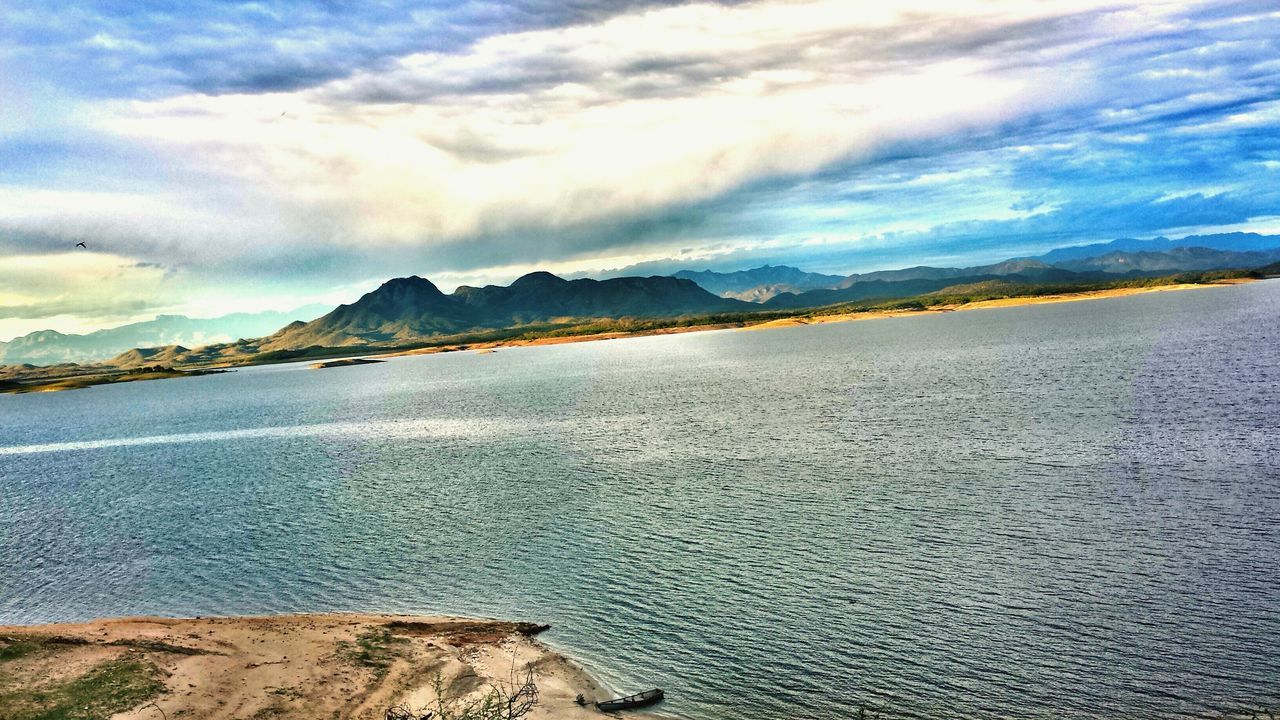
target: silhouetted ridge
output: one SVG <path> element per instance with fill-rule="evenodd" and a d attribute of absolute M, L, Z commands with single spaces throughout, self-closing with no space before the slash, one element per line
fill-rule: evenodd
<path fill-rule="evenodd" d="M 716 297 L 689 281 L 663 276 L 620 278 L 602 281 L 583 279 L 569 281 L 547 272 L 533 272 L 519 278 L 508 286 L 460 287 L 448 296 L 427 280 L 416 276 L 389 280 L 351 305 L 344 305 L 309 324 L 284 328 L 262 345 L 264 350 L 295 349 L 314 345 L 325 346 L 404 343 L 430 337 L 567 319 L 676 316 L 738 310 L 751 307 L 738 301 Z"/>

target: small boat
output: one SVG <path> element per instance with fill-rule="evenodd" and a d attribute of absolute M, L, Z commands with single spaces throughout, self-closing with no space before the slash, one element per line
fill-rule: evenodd
<path fill-rule="evenodd" d="M 664 699 L 664 691 L 660 689 L 653 689 L 647 691 L 611 700 L 596 703 L 597 709 L 604 712 L 632 709 L 644 707 L 657 703 Z"/>

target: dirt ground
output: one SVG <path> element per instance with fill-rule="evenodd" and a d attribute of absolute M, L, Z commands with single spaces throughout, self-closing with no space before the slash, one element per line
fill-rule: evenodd
<path fill-rule="evenodd" d="M 479 698 L 494 684 L 519 684 L 531 668 L 539 699 L 529 718 L 571 720 L 607 717 L 593 708 L 576 705 L 575 698 L 580 692 L 591 702 L 609 696 L 579 667 L 545 647 L 533 637 L 545 627 L 525 623 L 451 618 L 340 614 L 242 618 L 132 618 L 73 624 L 0 628 L 0 690 L 64 686 L 111 663 L 131 662 L 130 667 L 145 665 L 164 687 L 151 686 L 146 701 L 113 716 L 118 720 L 174 720 L 181 718 L 260 720 L 271 718 L 384 718 L 387 708 L 401 704 L 414 710 L 434 708 L 438 690 L 460 702 Z M 0 717 L 26 717 L 12 707 L 12 713 L 0 710 Z"/>

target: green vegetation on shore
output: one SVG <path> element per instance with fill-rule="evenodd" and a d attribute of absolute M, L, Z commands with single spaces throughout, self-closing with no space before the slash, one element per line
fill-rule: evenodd
<path fill-rule="evenodd" d="M 997 280 L 945 288 L 934 292 L 907 298 L 838 304 L 809 311 L 803 314 L 815 316 L 861 312 L 926 309 L 943 306 L 956 306 L 994 300 L 1088 293 L 1110 290 L 1152 288 L 1185 284 L 1206 285 L 1241 279 L 1261 279 L 1255 271 L 1237 270 L 1182 273 L 1154 278 L 1130 278 L 1120 280 L 1065 284 L 1058 283 L 1030 284 L 1005 282 Z"/>
<path fill-rule="evenodd" d="M 377 678 L 384 675 L 409 641 L 405 638 L 393 634 L 389 628 L 381 627 L 366 630 L 358 635 L 354 642 L 339 641 L 337 655 L 357 666 L 371 669 Z"/>
<path fill-rule="evenodd" d="M 4 666 L 22 662 L 49 662 L 53 667 L 57 664 L 59 648 L 67 645 L 67 639 L 29 637 L 25 638 L 0 638 L 0 720 L 105 720 L 118 713 L 133 708 L 164 691 L 163 672 L 141 653 L 129 652 L 94 665 L 82 674 L 68 677 L 55 676 L 47 681 L 34 684 L 10 682 L 5 678 L 17 678 L 19 674 L 8 672 Z"/>

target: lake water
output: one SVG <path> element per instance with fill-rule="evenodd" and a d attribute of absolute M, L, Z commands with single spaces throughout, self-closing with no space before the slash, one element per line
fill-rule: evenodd
<path fill-rule="evenodd" d="M 0 624 L 140 614 L 191 615 L 339 611 L 443 612 L 551 622 L 546 641 L 578 658 L 615 689 L 667 688 L 665 711 L 697 720 L 849 717 L 859 703 L 899 717 L 1204 717 L 1280 704 L 1280 280 L 1241 286 L 1094 301 L 748 332 L 728 331 L 397 359 L 384 364 L 313 371 L 297 365 L 255 368 L 224 375 L 0 398 Z"/>

